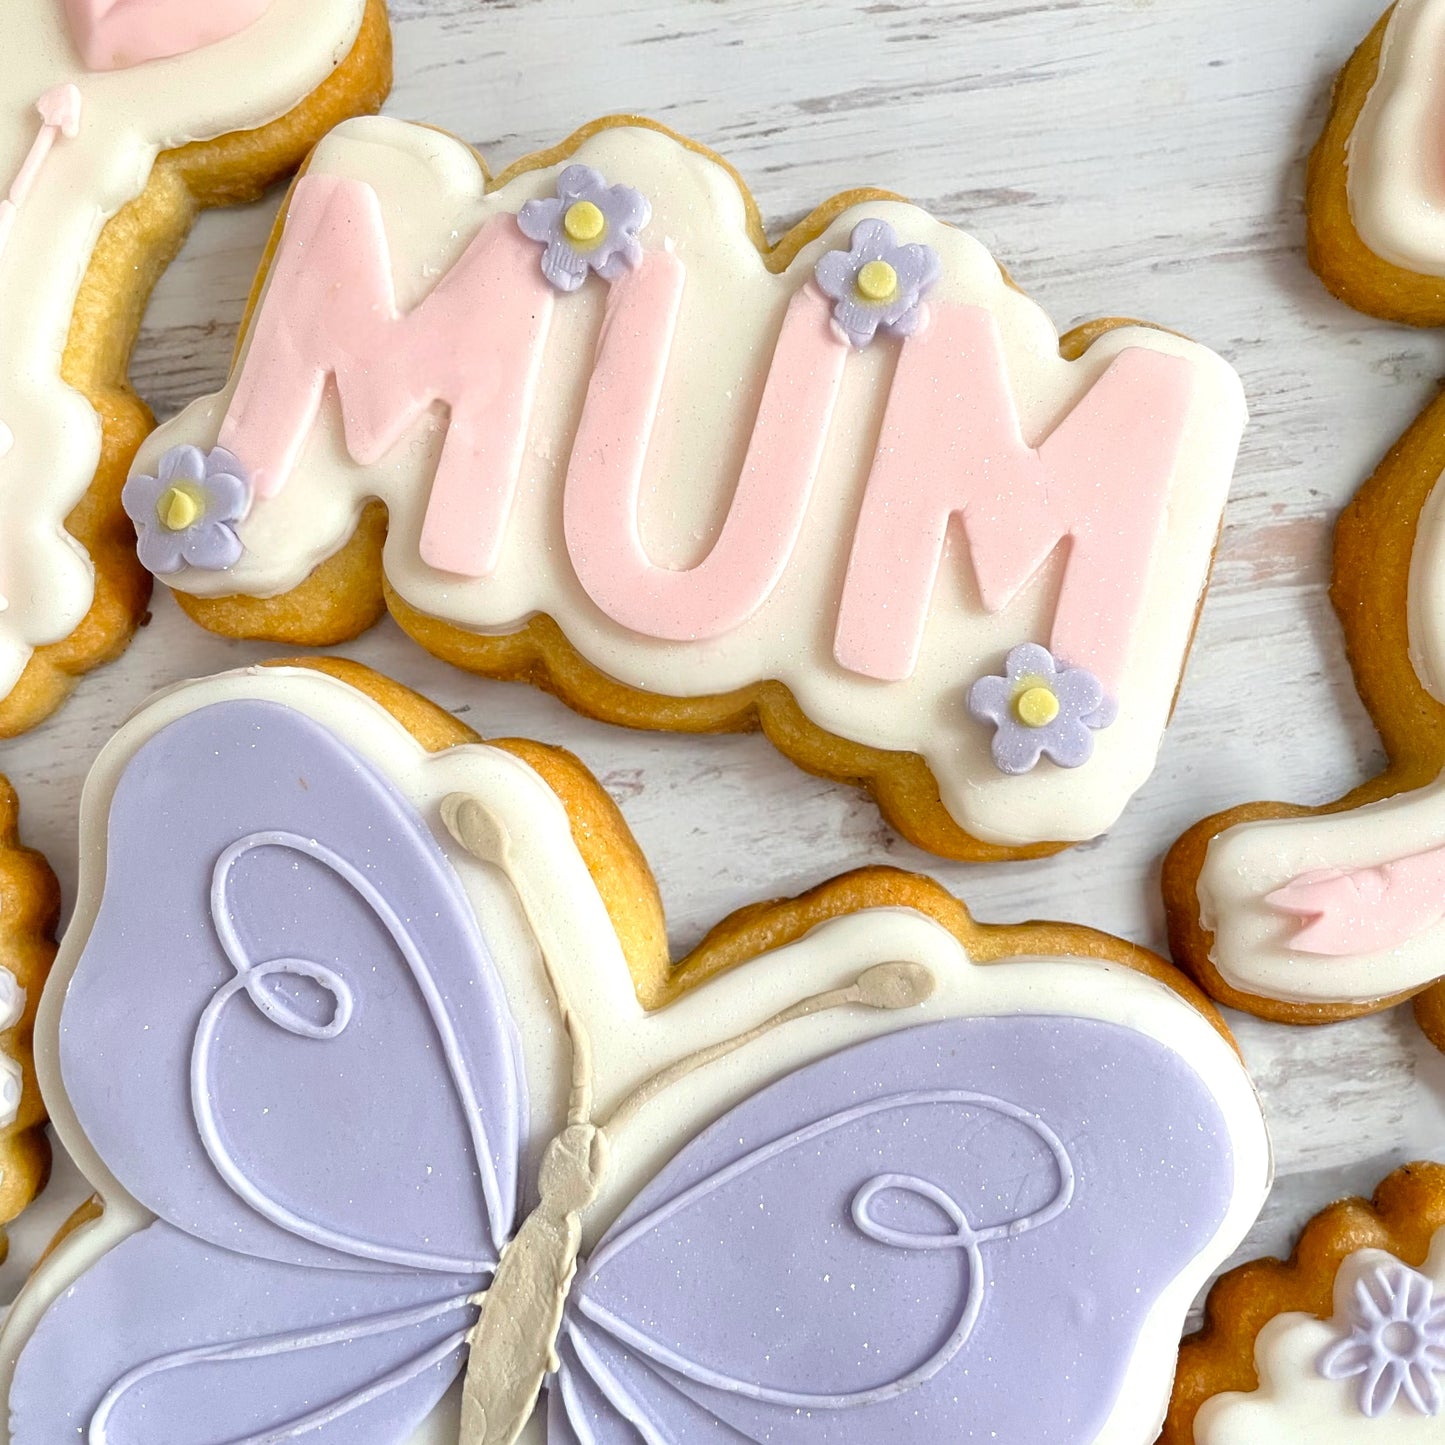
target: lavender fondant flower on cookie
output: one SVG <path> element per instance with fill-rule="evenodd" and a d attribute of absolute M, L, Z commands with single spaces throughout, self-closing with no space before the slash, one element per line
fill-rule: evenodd
<path fill-rule="evenodd" d="M 1085 668 L 1060 666 L 1046 648 L 1033 643 L 1018 645 L 1007 656 L 1004 675 L 989 675 L 975 681 L 968 695 L 968 709 L 975 718 L 995 725 L 992 751 L 994 762 L 1003 773 L 1018 774 L 1030 771 L 1045 754 L 1060 766 L 1074 768 L 1087 762 L 1094 748 L 1093 732 L 1111 725 L 1117 713 L 1114 702 L 1105 695 L 1100 681 Z"/>
<path fill-rule="evenodd" d="M 544 245 L 541 261 L 544 276 L 551 285 L 565 292 L 575 291 L 583 284 L 590 269 L 609 282 L 641 264 L 642 248 L 639 233 L 651 218 L 651 204 L 641 192 L 624 184 L 609 185 L 600 171 L 582 164 L 571 164 L 559 174 L 556 197 L 526 201 L 516 217 L 524 235 Z"/>
<path fill-rule="evenodd" d="M 1356 1283 L 1349 1311 L 1350 1331 L 1321 1355 L 1317 1368 L 1326 1379 L 1339 1380 L 1359 1377 L 1357 1402 L 1362 1413 L 1374 1419 L 1392 1410 L 1401 1394 L 1421 1415 L 1438 1416 L 1445 1407 L 1445 1295 L 1437 1295 L 1430 1277 L 1402 1264 L 1392 1264 L 1372 1271 Z"/>
<path fill-rule="evenodd" d="M 833 322 L 855 349 L 868 346 L 878 331 L 901 337 L 915 333 L 925 317 L 923 297 L 941 275 L 941 261 L 932 247 L 919 243 L 900 243 L 892 225 L 876 218 L 859 222 L 851 233 L 849 249 L 830 251 L 818 261 L 814 275 L 819 288 L 834 301 Z"/>
<path fill-rule="evenodd" d="M 218 446 L 208 452 L 191 445 L 179 445 L 163 454 L 155 475 L 137 474 L 127 482 L 122 495 L 123 506 L 137 529 L 139 559 L 153 574 L 177 573 L 185 564 L 216 571 L 236 564 L 245 549 L 234 527 L 245 516 L 251 501 L 251 485 L 238 457 Z"/>

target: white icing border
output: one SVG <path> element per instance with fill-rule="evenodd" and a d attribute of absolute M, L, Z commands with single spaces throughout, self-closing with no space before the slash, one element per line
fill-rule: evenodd
<path fill-rule="evenodd" d="M 67 1101 L 58 1065 L 59 1017 L 64 994 L 98 910 L 104 879 L 106 822 L 111 798 L 127 762 L 149 737 L 180 716 L 225 698 L 268 698 L 312 715 L 382 769 L 433 825 L 482 921 L 518 1019 L 529 1076 L 532 1144 L 522 1177 L 534 1179 L 538 1153 L 565 1117 L 566 1068 L 536 949 L 511 889 L 452 843 L 438 821 L 439 800 L 456 789 L 481 793 L 506 820 L 532 912 L 554 928 L 566 986 L 594 1041 L 599 1116 L 661 1065 L 771 1014 L 802 996 L 850 981 L 868 964 L 902 958 L 927 964 L 939 986 L 916 1020 L 1034 1010 L 1103 1019 L 1131 1027 L 1165 1043 L 1212 1086 L 1228 1125 L 1236 1172 L 1234 1199 L 1212 1242 L 1162 1296 L 1146 1323 L 1115 1412 L 1093 1445 L 1148 1445 L 1164 1415 L 1180 1328 L 1198 1290 L 1245 1236 L 1268 1192 L 1273 1163 L 1258 1100 L 1239 1056 L 1208 1021 L 1168 987 L 1122 966 L 1081 959 L 1033 958 L 977 966 L 939 923 L 905 909 L 869 910 L 830 921 L 797 942 L 708 983 L 653 1016 L 642 1012 L 606 909 L 572 840 L 566 810 L 539 776 L 513 755 L 480 743 L 429 755 L 382 706 L 326 674 L 301 669 L 255 668 L 177 686 L 150 701 L 101 752 L 82 797 L 81 874 L 75 912 L 41 1001 L 36 1027 L 37 1071 L 58 1137 L 108 1202 L 105 1218 L 73 1235 L 31 1278 L 0 1334 L 0 1391 L 8 1392 L 14 1359 L 48 1303 L 96 1257 L 151 1218 L 115 1181 L 90 1148 Z M 899 1027 L 888 1014 L 841 1010 L 809 1018 L 688 1078 L 638 1115 L 618 1137 L 612 1176 L 585 1225 L 587 1247 L 650 1176 L 705 1124 L 766 1083 L 843 1046 Z M 436 1413 L 408 1445 L 455 1445 L 451 1404 Z M 525 1441 L 541 1445 L 543 1430 L 535 1419 Z"/>

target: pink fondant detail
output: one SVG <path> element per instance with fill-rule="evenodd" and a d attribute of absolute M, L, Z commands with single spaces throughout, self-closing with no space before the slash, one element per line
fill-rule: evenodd
<path fill-rule="evenodd" d="M 79 132 L 83 106 L 81 93 L 75 85 L 66 83 L 46 91 L 35 104 L 42 124 L 0 207 L 0 255 L 4 252 L 20 210 L 44 167 L 57 138 L 74 138 Z"/>
<path fill-rule="evenodd" d="M 1379 953 L 1407 942 L 1445 918 L 1445 848 L 1438 848 L 1367 868 L 1351 870 L 1332 868 L 1307 872 L 1267 895 L 1266 900 L 1276 910 L 1308 919 L 1289 942 L 1294 951 L 1340 957 Z"/>
<path fill-rule="evenodd" d="M 639 531 L 638 501 L 684 287 L 684 266 L 673 254 L 650 253 L 640 270 L 615 282 L 564 488 L 564 530 L 569 553 L 581 583 L 598 607 L 618 624 L 647 636 L 676 641 L 716 638 L 746 621 L 769 596 L 795 550 L 824 448 L 849 351 L 831 328 L 831 304 L 811 283 L 795 294 L 784 317 L 746 455 L 727 517 L 710 552 L 698 565 L 682 571 L 661 567 L 648 560 Z"/>
<path fill-rule="evenodd" d="M 496 566 L 517 480 L 554 295 L 537 265 L 537 251 L 507 214 L 485 225 L 435 289 L 407 315 L 398 314 L 379 200 L 373 188 L 357 180 L 318 174 L 301 178 L 293 194 L 285 229 L 218 442 L 245 462 L 259 498 L 273 497 L 288 480 L 318 414 L 329 377 L 335 380 L 348 452 L 361 466 L 378 464 L 430 407 L 444 401 L 451 411 L 421 538 L 421 556 L 429 565 L 468 576 L 485 576 Z"/>
<path fill-rule="evenodd" d="M 245 30 L 269 9 L 274 0 L 65 0 L 65 9 L 77 50 L 89 71 L 111 71 L 151 61 L 187 54 Z"/>
<path fill-rule="evenodd" d="M 846 575 L 835 643 L 836 660 L 853 672 L 892 682 L 908 678 L 916 665 L 950 518 L 960 514 L 981 599 L 989 613 L 1007 608 L 1064 539 L 1070 540 L 1048 646 L 1058 660 L 1091 671 L 1114 694 L 1142 602 L 1152 552 L 1159 537 L 1193 386 L 1193 365 L 1183 358 L 1143 348 L 1126 349 L 1039 446 L 1030 446 L 1022 436 L 995 317 L 982 308 L 936 304 L 928 330 L 903 343 Z"/>

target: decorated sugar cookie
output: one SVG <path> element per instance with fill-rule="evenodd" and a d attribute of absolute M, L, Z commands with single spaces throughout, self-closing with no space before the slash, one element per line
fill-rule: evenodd
<path fill-rule="evenodd" d="M 871 191 L 836 197 L 769 250 L 750 199 L 717 157 L 643 122 L 602 121 L 490 184 L 471 150 L 429 128 L 371 119 L 342 126 L 319 147 L 289 200 L 228 387 L 165 426 L 140 455 L 125 494 L 144 560 L 203 623 L 225 634 L 325 645 L 356 634 L 387 609 L 430 651 L 488 676 L 534 680 L 594 718 L 697 732 L 760 727 L 805 768 L 869 786 L 897 828 L 931 851 L 975 860 L 1036 854 L 1105 832 L 1152 769 L 1203 593 L 1245 413 L 1237 376 L 1203 346 L 1137 323 L 1097 323 L 1062 338 L 974 240 L 895 198 Z"/>
<path fill-rule="evenodd" d="M 1272 1019 L 1305 1024 L 1355 1016 L 1413 998 L 1418 1019 L 1436 1046 L 1445 1049 L 1445 615 L 1445 424 L 1445 400 L 1436 399 L 1406 432 L 1342 515 L 1336 530 L 1331 597 L 1341 621 L 1357 687 L 1380 733 L 1390 761 L 1386 772 L 1322 808 L 1252 802 L 1205 819 L 1180 839 L 1165 864 L 1164 885 L 1173 953 L 1217 999 Z M 1402 0 L 1351 61 L 1337 85 L 1334 109 L 1311 164 L 1311 258 L 1327 282 L 1348 300 L 1382 316 L 1436 325 L 1445 320 L 1445 259 L 1445 246 L 1431 241 L 1430 194 L 1445 198 L 1445 179 L 1435 177 L 1445 44 L 1445 4 Z M 1345 215 L 1355 227 L 1353 249 L 1343 248 Z"/>
<path fill-rule="evenodd" d="M 1437 166 L 1442 90 L 1439 56 L 1445 46 L 1445 7 L 1437 0 L 1401 0 L 1386 12 L 1339 77 L 1326 130 L 1311 157 L 1307 201 L 1311 263 L 1330 289 L 1348 304 L 1373 315 L 1417 325 L 1445 324 L 1445 180 Z"/>
<path fill-rule="evenodd" d="M 0 736 L 30 727 L 59 704 L 80 674 L 117 653 L 129 639 L 148 598 L 149 578 L 139 566 L 119 495 L 131 458 L 152 419 L 126 382 L 127 361 L 150 287 L 175 252 L 199 208 L 250 198 L 296 165 L 331 124 L 378 105 L 389 83 L 390 62 L 384 0 L 8 0 L 4 7 L 3 121 L 0 125 L 0 594 Z"/>
<path fill-rule="evenodd" d="M 929 879 L 870 869 L 725 921 L 682 964 L 670 965 L 655 887 L 613 804 L 569 755 L 528 742 L 482 743 L 447 714 L 354 664 L 239 672 L 170 690 L 133 717 L 101 755 L 84 793 L 81 893 L 37 1027 L 39 1070 L 59 1134 L 104 1198 L 103 1217 L 73 1233 L 31 1278 L 0 1336 L 0 1364 L 12 1445 L 194 1439 L 360 1445 L 619 1445 L 681 1439 L 1150 1445 L 1163 1418 L 1179 1331 L 1195 1292 L 1249 1229 L 1269 1185 L 1270 1155 L 1256 1096 L 1223 1025 L 1190 984 L 1156 957 L 1110 937 L 1062 925 L 985 928 Z"/>
<path fill-rule="evenodd" d="M 1259 1260 L 1230 1271 L 1210 1291 L 1204 1329 L 1183 1342 L 1173 1401 L 1159 1445 L 1434 1445 L 1445 1433 L 1445 1165 L 1425 1162 L 1407 1165 L 1383 1181 L 1372 1203 L 1356 1198 L 1333 1205 L 1309 1222 L 1290 1261 Z"/>
<path fill-rule="evenodd" d="M 18 830 L 18 808 L 13 788 L 0 777 L 0 1261 L 9 1247 L 2 1228 L 18 1216 L 46 1181 L 51 1155 L 44 1131 L 46 1120 L 32 1057 L 32 1032 L 41 990 L 55 952 L 54 933 L 60 902 L 58 885 L 46 862 L 38 853 L 21 845 Z"/>

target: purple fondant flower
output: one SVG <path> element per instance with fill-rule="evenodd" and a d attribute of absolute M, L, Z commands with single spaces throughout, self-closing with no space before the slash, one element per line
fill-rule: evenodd
<path fill-rule="evenodd" d="M 1401 1393 L 1419 1413 L 1435 1417 L 1445 1406 L 1445 1295 L 1437 1296 L 1429 1277 L 1402 1264 L 1394 1263 L 1370 1271 L 1357 1281 L 1349 1313 L 1350 1332 L 1327 1349 L 1318 1360 L 1319 1374 L 1334 1381 L 1361 1376 L 1357 1398 L 1361 1413 L 1373 1419 L 1391 1410 Z"/>
<path fill-rule="evenodd" d="M 876 218 L 858 222 L 851 234 L 849 249 L 828 252 L 818 261 L 814 275 L 819 288 L 835 301 L 833 322 L 855 349 L 869 345 L 878 330 L 901 337 L 915 333 L 926 315 L 922 298 L 941 275 L 941 261 L 932 247 L 919 243 L 900 244 L 892 225 Z"/>
<path fill-rule="evenodd" d="M 544 276 L 557 290 L 576 291 L 585 281 L 589 268 L 610 282 L 619 278 L 627 268 L 636 268 L 642 261 L 642 246 L 638 234 L 651 218 L 651 204 L 640 191 L 622 184 L 609 186 L 600 171 L 580 163 L 567 166 L 558 177 L 556 198 L 527 201 L 518 212 L 518 226 L 527 237 L 544 244 L 541 263 Z"/>
<path fill-rule="evenodd" d="M 1021 774 L 1030 771 L 1046 753 L 1059 766 L 1074 768 L 1088 761 L 1094 748 L 1093 731 L 1108 727 L 1118 712 L 1095 676 L 1086 669 L 1060 666 L 1046 648 L 1032 643 L 1015 646 L 1007 656 L 1004 676 L 989 675 L 977 680 L 970 689 L 967 709 L 977 719 L 995 724 L 992 752 L 996 766 L 1004 773 Z"/>
<path fill-rule="evenodd" d="M 156 475 L 137 474 L 128 480 L 122 494 L 123 506 L 137 529 L 139 559 L 154 574 L 176 573 L 186 564 L 211 571 L 233 566 L 245 551 L 233 525 L 245 516 L 251 502 L 251 486 L 242 463 L 231 452 L 218 447 L 207 452 L 191 445 L 178 445 L 162 456 Z"/>

